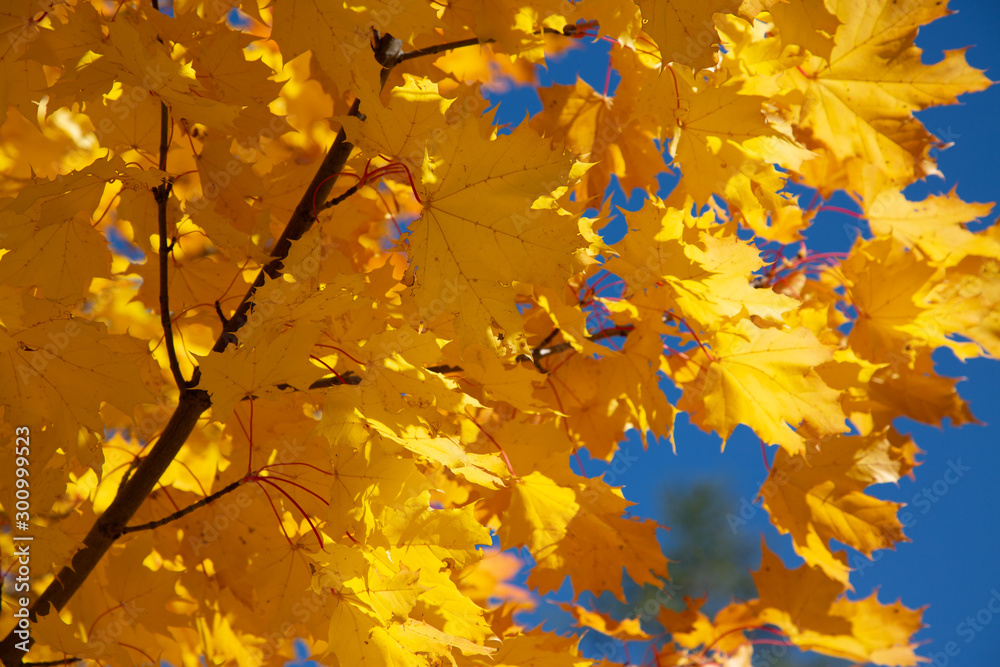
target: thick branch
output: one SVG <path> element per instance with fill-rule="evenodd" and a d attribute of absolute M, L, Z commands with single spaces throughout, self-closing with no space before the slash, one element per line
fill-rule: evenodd
<path fill-rule="evenodd" d="M 212 404 L 207 392 L 180 385 L 181 393 L 178 405 L 157 442 L 109 507 L 97 520 L 84 540 L 84 547 L 74 555 L 71 565 L 62 569 L 29 610 L 32 622 L 49 613 L 51 607 L 60 610 L 87 579 L 107 550 L 123 532 L 127 523 L 145 500 L 196 426 L 199 418 Z M 273 259 L 261 272 L 237 309 L 237 314 L 227 322 L 213 349 L 222 351 L 245 320 L 253 294 L 264 281 L 265 274 L 277 277 L 293 240 L 300 238 L 309 228 L 315 219 L 313 202 L 322 203 L 334 185 L 336 173 L 341 172 L 353 148 L 342 128 L 312 182 L 304 193 L 285 230 L 271 254 Z M 18 640 L 13 631 L 0 642 L 0 658 L 6 666 L 22 665 L 24 653 L 15 646 Z M 358 116 L 359 102 L 355 101 L 350 114 Z M 189 385 L 196 386 L 199 373 L 197 369 Z"/>
<path fill-rule="evenodd" d="M 37 622 L 38 617 L 48 614 L 51 605 L 60 610 L 85 581 L 105 553 L 120 534 L 126 523 L 139 508 L 176 455 L 197 423 L 199 416 L 212 404 L 206 391 L 184 389 L 178 406 L 156 444 L 125 487 L 108 508 L 96 521 L 84 540 L 84 547 L 74 555 L 71 565 L 63 568 L 29 610 L 31 622 Z M 18 638 L 11 632 L 0 644 L 0 656 L 7 666 L 21 664 L 23 653 L 14 646 Z"/>
<path fill-rule="evenodd" d="M 169 300 L 164 298 L 166 281 L 164 258 L 170 253 L 166 241 L 166 199 L 169 194 L 169 184 L 160 185 L 158 198 L 160 243 L 161 315 L 172 371 L 181 393 L 178 405 L 156 443 L 104 513 L 97 519 L 84 540 L 84 547 L 74 555 L 70 566 L 63 568 L 29 610 L 32 623 L 49 613 L 52 607 L 59 611 L 83 584 L 115 540 L 125 532 L 127 523 L 145 500 L 194 429 L 200 417 L 211 405 L 211 398 L 205 390 L 195 389 L 201 374 L 197 367 L 190 382 L 185 383 L 176 362 L 169 316 Z M 231 318 L 224 322 L 223 330 L 213 347 L 214 352 L 222 352 L 235 339 L 235 333 L 245 324 L 255 291 L 263 285 L 266 278 L 279 276 L 292 242 L 302 237 L 316 219 L 316 208 L 323 205 L 353 149 L 342 127 L 319 169 L 305 192 L 271 253 L 272 260 L 261 270 Z M 398 52 L 398 40 L 384 34 L 376 47 L 376 52 L 386 54 L 383 64 L 388 69 L 399 62 L 437 51 L 426 49 L 408 54 Z M 24 664 L 24 653 L 16 647 L 17 637 L 12 630 L 0 643 L 0 660 L 9 667 Z M 167 143 L 169 139 L 169 116 L 165 106 L 162 111 L 160 168 L 165 171 Z M 360 117 L 360 101 L 356 99 L 348 115 Z M 453 49 L 465 44 L 454 43 L 441 50 Z M 158 0 L 152 0 L 152 7 L 158 10 Z M 165 140 L 163 126 L 168 132 Z"/>

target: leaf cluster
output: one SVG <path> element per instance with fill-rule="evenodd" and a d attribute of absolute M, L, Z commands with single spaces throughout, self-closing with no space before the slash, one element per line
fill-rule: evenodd
<path fill-rule="evenodd" d="M 19 0 L 0 12 L 6 44 L 0 56 L 0 439 L 10 443 L 19 424 L 31 431 L 32 649 L 25 657 L 6 613 L 0 655 L 6 665 L 87 659 L 95 664 L 283 664 L 303 637 L 322 660 L 339 665 L 586 665 L 574 639 L 522 627 L 514 614 L 533 605 L 534 594 L 511 583 L 517 547 L 534 559 L 527 586 L 541 595 L 562 587 L 622 596 L 622 577 L 661 588 L 670 575 L 652 521 L 633 518 L 621 488 L 573 472 L 568 461 L 581 449 L 609 461 L 628 428 L 648 439 L 672 439 L 676 413 L 725 440 L 742 424 L 778 451 L 761 496 L 775 526 L 789 535 L 805 564 L 791 570 L 766 549 L 753 600 L 728 604 L 710 619 L 695 599 L 682 611 L 662 609 L 654 659 L 661 665 L 749 665 L 760 636 L 855 662 L 913 666 L 921 611 L 868 599 L 852 600 L 847 556 L 831 539 L 868 555 L 905 540 L 895 505 L 867 491 L 912 473 L 919 449 L 892 425 L 900 415 L 929 424 L 974 422 L 953 381 L 935 374 L 930 355 L 944 347 L 963 358 L 1000 355 L 999 227 L 969 230 L 991 207 L 946 195 L 908 202 L 902 189 L 936 171 L 932 152 L 942 144 L 913 115 L 991 85 L 957 50 L 925 66 L 913 41 L 919 27 L 948 12 L 944 2 L 712 0 L 366 2 L 174 0 L 170 15 L 154 1 Z M 540 89 L 543 111 L 518 127 L 497 129 L 482 92 L 513 82 L 532 84 L 545 59 L 599 39 L 610 43 L 609 66 L 622 75 L 614 95 L 581 81 Z M 813 253 L 800 240 L 834 192 L 849 194 L 872 230 L 846 253 Z M 620 640 L 648 639 L 635 618 L 621 623 L 572 604 L 577 623 Z M 604 197 L 613 182 L 648 195 L 639 211 L 612 213 Z M 618 242 L 600 232 L 619 214 L 628 230 Z M 5 480 L 0 505 L 12 522 L 17 498 Z M 676 187 L 658 198 L 658 176 L 672 169 Z M 3 470 L 14 469 L 13 448 L 3 447 Z M 666 384 L 681 391 L 676 406 L 663 395 Z M 4 586 L 5 608 L 19 598 Z M 6 553 L 14 530 L 0 533 Z"/>

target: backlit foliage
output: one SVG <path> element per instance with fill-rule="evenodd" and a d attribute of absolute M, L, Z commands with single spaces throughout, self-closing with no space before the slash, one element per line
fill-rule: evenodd
<path fill-rule="evenodd" d="M 669 443 L 677 411 L 724 441 L 742 424 L 774 450 L 763 505 L 806 563 L 792 570 L 765 548 L 755 597 L 707 616 L 693 598 L 684 612 L 664 610 L 648 664 L 750 666 L 755 645 L 775 641 L 861 663 L 914 666 L 922 612 L 876 598 L 849 600 L 851 567 L 831 539 L 869 555 L 906 539 L 894 504 L 865 491 L 912 473 L 918 448 L 892 425 L 900 415 L 931 424 L 974 421 L 952 380 L 935 375 L 931 353 L 945 346 L 960 358 L 1000 355 L 999 227 L 966 228 L 992 208 L 947 194 L 909 202 L 901 190 L 936 171 L 933 151 L 943 145 L 913 114 L 990 85 L 959 49 L 926 66 L 913 42 L 919 27 L 948 13 L 943 0 L 465 0 L 277 1 L 253 0 L 11 0 L 0 9 L 0 391 L 5 555 L 14 547 L 14 427 L 30 427 L 32 568 L 33 646 L 27 656 L 15 646 L 13 566 L 4 560 L 3 661 L 282 665 L 302 637 L 321 662 L 345 667 L 590 665 L 571 638 L 522 627 L 515 614 L 532 600 L 510 581 L 517 561 L 493 547 L 526 549 L 535 562 L 526 583 L 543 594 L 562 587 L 623 595 L 622 577 L 661 587 L 669 576 L 652 521 L 631 518 L 623 491 L 570 469 L 579 448 L 610 461 L 627 428 Z M 543 109 L 527 122 L 498 130 L 482 91 L 535 81 L 536 65 L 603 40 L 620 79 L 612 95 L 583 81 L 539 89 Z M 850 195 L 871 230 L 846 253 L 817 253 L 799 243 L 823 202 L 837 191 Z M 635 619 L 620 622 L 572 605 L 578 623 L 623 641 L 649 638 Z M 614 232 L 606 192 L 613 183 L 650 195 Z M 678 183 L 662 193 L 656 176 L 670 169 Z"/>

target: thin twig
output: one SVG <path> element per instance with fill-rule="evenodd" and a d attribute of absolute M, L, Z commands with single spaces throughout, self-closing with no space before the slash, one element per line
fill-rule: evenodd
<path fill-rule="evenodd" d="M 475 37 L 465 39 L 447 43 L 435 45 L 402 53 L 398 56 L 396 62 L 404 62 L 408 60 L 428 55 L 432 55 L 446 51 L 469 46 L 490 44 L 495 42 L 493 38 L 482 39 Z M 544 27 L 534 34 L 550 34 L 571 37 L 578 36 L 576 26 L 568 23 L 562 31 Z"/>
<path fill-rule="evenodd" d="M 481 44 L 487 44 L 496 41 L 492 39 L 481 40 L 474 37 L 453 42 L 435 45 L 424 48 L 402 53 L 397 60 L 400 62 L 404 62 L 408 60 L 428 55 L 431 55 L 458 48 Z"/>
<path fill-rule="evenodd" d="M 331 148 L 292 215 L 286 228 L 270 253 L 272 258 L 261 270 L 233 314 L 223 325 L 223 329 L 213 348 L 214 352 L 222 352 L 232 343 L 236 341 L 236 333 L 245 323 L 253 305 L 253 298 L 257 290 L 264 285 L 267 278 L 275 279 L 281 275 L 284 260 L 290 250 L 292 241 L 298 240 L 309 230 L 316 218 L 312 202 L 323 203 L 338 178 L 331 175 L 341 172 L 354 147 L 346 138 L 346 133 L 342 126 L 338 133 Z M 348 114 L 353 117 L 360 117 L 360 99 L 356 98 Z M 199 368 L 192 379 L 192 386 L 196 386 L 201 373 Z"/>
<path fill-rule="evenodd" d="M 542 352 L 551 342 L 560 331 L 560 328 L 554 328 L 548 336 L 532 350 L 531 359 L 532 363 L 540 373 L 544 374 L 548 371 L 540 365 L 540 360 L 543 356 Z"/>
<path fill-rule="evenodd" d="M 204 506 L 233 491 L 244 483 L 246 479 L 241 479 L 228 485 L 219 491 L 208 496 L 162 519 L 134 526 L 127 526 L 122 528 L 120 535 L 146 530 L 151 530 L 167 524 L 183 517 L 197 509 Z"/>
<path fill-rule="evenodd" d="M 171 247 L 167 240 L 167 215 L 168 203 L 172 184 L 166 179 L 161 185 L 152 190 L 157 204 L 159 247 L 159 296 L 160 318 L 164 334 L 164 343 L 167 349 L 169 365 L 177 387 L 181 389 L 188 385 L 181 372 L 174 342 L 169 302 L 169 264 L 171 253 Z M 161 124 L 159 158 L 159 170 L 166 173 L 170 119 L 169 110 L 165 102 L 161 101 Z"/>
<path fill-rule="evenodd" d="M 168 262 L 174 243 L 168 244 L 166 238 L 168 201 L 172 186 L 172 181 L 166 178 L 162 184 L 153 189 L 154 198 L 157 204 L 159 247 L 159 301 L 161 325 L 164 332 L 164 343 L 167 349 L 169 364 L 176 386 L 182 391 L 188 385 L 181 372 L 174 344 L 169 302 L 169 285 Z M 158 168 L 162 173 L 166 173 L 167 165 L 167 157 L 170 141 L 170 116 L 168 106 L 161 99 L 161 123 Z M 151 0 L 154 10 L 159 11 L 159 0 Z M 157 41 L 163 43 L 161 38 L 157 36 Z M 128 472 L 122 481 L 128 478 Z"/>
<path fill-rule="evenodd" d="M 358 190 L 362 184 L 358 183 L 349 188 L 341 194 L 328 201 L 317 209 L 317 212 L 331 208 L 339 204 L 358 191 Z"/>
<path fill-rule="evenodd" d="M 531 360 L 538 368 L 541 368 L 538 363 L 542 358 L 563 352 L 573 348 L 572 344 L 568 342 L 564 342 L 546 347 L 544 347 L 544 342 L 533 350 Z M 587 341 L 594 342 L 618 336 L 628 336 L 630 332 L 635 328 L 631 325 L 622 325 L 613 327 L 597 332 L 590 336 L 584 337 Z M 542 368 L 541 372 L 546 373 L 551 371 Z"/>

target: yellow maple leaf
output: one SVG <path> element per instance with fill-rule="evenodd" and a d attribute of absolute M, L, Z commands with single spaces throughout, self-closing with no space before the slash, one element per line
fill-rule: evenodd
<path fill-rule="evenodd" d="M 528 580 L 543 592 L 559 589 L 567 575 L 571 576 L 576 591 L 589 590 L 597 592 L 607 590 L 622 596 L 621 580 L 622 564 L 636 583 L 658 583 L 657 575 L 666 577 L 667 561 L 654 542 L 655 526 L 654 522 L 626 519 L 621 516 L 629 504 L 619 492 L 596 478 L 564 485 L 537 471 L 520 479 L 513 489 L 511 505 L 501 532 L 501 539 L 508 544 L 528 545 L 537 562 Z M 602 549 L 591 548 L 595 541 L 603 545 Z"/>
<path fill-rule="evenodd" d="M 778 558 L 764 546 L 761 567 L 754 575 L 760 598 L 745 604 L 730 605 L 755 616 L 758 622 L 774 624 L 787 634 L 792 643 L 806 650 L 812 650 L 844 659 L 900 667 L 912 667 L 920 663 L 911 637 L 923 627 L 920 621 L 922 610 L 910 610 L 898 602 L 890 605 L 879 603 L 875 594 L 863 600 L 852 601 L 842 597 L 844 586 L 828 578 L 818 569 L 805 565 L 789 571 Z M 728 613 L 724 608 L 718 616 Z"/>
<path fill-rule="evenodd" d="M 836 434 L 846 430 L 838 392 L 827 386 L 813 368 L 832 358 L 833 350 L 820 343 L 812 332 L 802 327 L 787 332 L 776 329 L 760 329 L 747 320 L 739 320 L 736 324 L 716 331 L 710 340 L 711 359 L 700 353 L 701 372 L 692 384 L 687 386 L 678 407 L 689 411 L 693 421 L 703 427 L 716 430 L 725 441 L 738 425 L 744 424 L 750 427 L 767 443 L 779 444 L 792 455 L 804 451 L 805 439 L 792 429 L 805 422 L 822 434 Z"/>
<path fill-rule="evenodd" d="M 865 171 L 870 168 L 899 188 L 938 171 L 929 153 L 937 141 L 914 116 L 912 112 L 932 106 L 955 103 L 958 95 L 987 88 L 991 84 L 981 72 L 967 65 L 963 50 L 947 51 L 943 61 L 929 66 L 921 63 L 921 50 L 912 44 L 919 27 L 947 13 L 946 3 L 929 0 L 900 4 L 889 0 L 866 2 L 859 0 L 838 0 L 827 5 L 840 22 L 829 58 L 813 57 L 798 70 L 789 70 L 795 86 L 805 94 L 797 119 L 806 148 L 821 152 L 825 159 L 805 164 L 803 171 L 822 188 L 844 187 L 859 192 L 874 175 Z"/>
<path fill-rule="evenodd" d="M 592 611 L 573 604 L 563 603 L 559 605 L 565 610 L 574 615 L 577 626 L 594 630 L 608 636 L 624 640 L 646 640 L 651 637 L 641 629 L 639 618 L 632 618 L 616 621 L 606 614 L 598 611 Z"/>
<path fill-rule="evenodd" d="M 126 335 L 108 335 L 105 325 L 74 318 L 47 302 L 26 296 L 24 317 L 18 327 L 0 328 L 0 354 L 4 360 L 0 367 L 0 405 L 26 423 L 37 424 L 51 430 L 50 442 L 68 448 L 68 453 L 86 466 L 101 470 L 102 452 L 81 436 L 80 428 L 103 434 L 104 429 L 99 412 L 101 401 L 108 401 L 128 416 L 139 403 L 153 400 L 139 369 L 149 370 L 147 345 Z"/>
<path fill-rule="evenodd" d="M 773 524 L 782 532 L 791 532 L 796 551 L 811 565 L 820 567 L 827 576 L 848 586 L 849 567 L 829 549 L 829 539 L 835 539 L 869 556 L 877 549 L 893 548 L 896 543 L 906 540 L 896 514 L 901 505 L 864 494 L 864 488 L 873 483 L 894 482 L 913 468 L 914 446 L 892 429 L 865 436 L 838 436 L 810 442 L 804 453 L 793 457 L 781 449 L 775 457 L 768 479 L 762 487 L 761 494 Z"/>
<path fill-rule="evenodd" d="M 961 356 L 975 356 L 980 348 L 976 344 L 952 340 L 947 335 L 952 328 L 948 320 L 932 317 L 926 297 L 939 273 L 938 268 L 920 261 L 915 251 L 905 251 L 900 243 L 891 237 L 883 237 L 867 242 L 859 242 L 849 258 L 842 263 L 840 269 L 847 282 L 851 299 L 859 314 L 848 339 L 851 346 L 859 356 L 877 363 L 889 362 L 896 366 L 912 357 L 916 350 L 948 346 Z M 947 311 L 942 308 L 938 315 Z"/>
<path fill-rule="evenodd" d="M 308 350 L 319 336 L 318 327 L 300 324 L 288 331 L 263 333 L 255 342 L 237 347 L 232 345 L 224 352 L 212 352 L 200 361 L 203 375 L 201 385 L 212 396 L 216 419 L 226 421 L 238 401 L 277 394 L 283 390 L 278 385 L 288 385 L 300 389 L 307 389 L 311 383 L 326 374 L 324 369 L 310 362 Z"/>
<path fill-rule="evenodd" d="M 649 191 L 657 185 L 657 174 L 667 171 L 662 156 L 652 141 L 653 133 L 643 125 L 635 111 L 636 86 L 627 84 L 618 88 L 613 97 L 600 94 L 579 77 L 574 86 L 553 86 L 539 90 L 544 110 L 532 118 L 531 126 L 578 156 L 581 161 L 594 164 L 574 188 L 579 206 L 586 207 L 603 198 L 612 176 L 616 176 L 625 192 L 630 194 L 636 187 Z"/>
<path fill-rule="evenodd" d="M 767 289 L 755 289 L 751 284 L 752 274 L 763 265 L 758 249 L 738 239 L 735 225 L 719 225 L 711 212 L 696 217 L 690 213 L 690 202 L 681 210 L 668 206 L 654 197 L 639 211 L 626 216 L 630 229 L 624 239 L 613 247 L 619 256 L 608 259 L 606 266 L 624 280 L 629 291 L 638 293 L 647 289 L 648 305 L 660 303 L 659 311 L 671 310 L 707 331 L 716 329 L 745 309 L 750 314 L 774 321 L 781 321 L 782 315 L 798 305 L 795 300 Z M 648 291 L 654 286 L 663 285 L 665 294 Z"/>
<path fill-rule="evenodd" d="M 664 63 L 679 63 L 697 69 L 709 68 L 715 62 L 719 40 L 712 18 L 715 12 L 734 13 L 740 6 L 741 0 L 714 0 L 704 3 L 684 2 L 680 0 L 639 0 L 637 4 L 641 10 L 644 21 L 648 21 L 645 29 L 657 42 Z"/>
<path fill-rule="evenodd" d="M 487 119 L 469 116 L 452 128 L 436 153 L 427 155 L 419 188 L 425 209 L 407 237 L 417 306 L 426 313 L 444 309 L 455 314 L 455 327 L 464 342 L 496 346 L 500 332 L 516 346 L 523 337 L 523 321 L 511 299 L 514 281 L 561 288 L 570 275 L 590 262 L 588 250 L 597 241 L 585 220 L 577 220 L 552 201 L 552 191 L 561 192 L 578 179 L 586 167 L 553 151 L 539 150 L 532 130 L 521 127 L 509 135 L 496 137 Z"/>
<path fill-rule="evenodd" d="M 944 196 L 932 195 L 921 202 L 909 202 L 901 192 L 887 189 L 869 204 L 866 200 L 866 215 L 875 236 L 892 236 L 910 248 L 917 248 L 938 266 L 955 266 L 967 255 L 989 256 L 1000 259 L 1000 243 L 986 234 L 976 234 L 966 229 L 966 224 L 988 215 L 992 209 L 992 204 L 967 203 L 958 198 L 953 190 Z"/>

